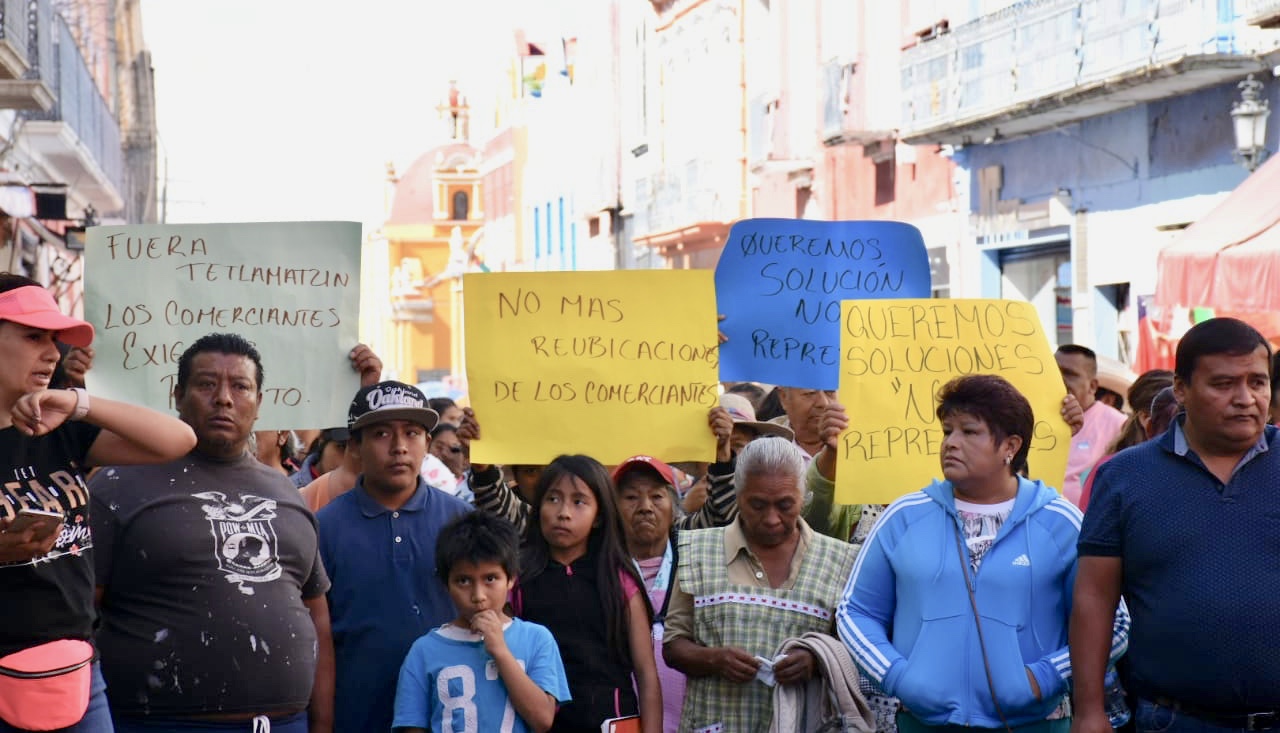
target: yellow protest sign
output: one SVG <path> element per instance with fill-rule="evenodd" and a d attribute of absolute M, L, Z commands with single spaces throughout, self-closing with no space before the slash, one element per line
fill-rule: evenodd
<path fill-rule="evenodd" d="M 642 452 L 668 461 L 713 460 L 714 440 L 707 424 L 707 411 L 717 405 L 718 354 L 712 271 L 636 270 L 626 271 L 467 274 L 464 278 L 465 346 L 469 396 L 481 425 L 481 438 L 472 443 L 472 461 L 478 463 L 543 464 L 563 453 L 585 453 L 610 466 Z"/>
<path fill-rule="evenodd" d="M 974 299 L 845 300 L 842 305 L 842 351 L 839 399 L 849 414 L 850 428 L 839 437 L 836 500 L 841 503 L 887 503 L 940 477 L 941 427 L 935 415 L 937 391 L 951 378 L 971 374 L 994 374 L 1009 380 L 1029 401 L 1036 419 L 1028 459 L 1029 474 L 1060 490 L 1069 450 L 1070 430 L 1059 414 L 1065 388 L 1036 311 L 1028 302 Z"/>

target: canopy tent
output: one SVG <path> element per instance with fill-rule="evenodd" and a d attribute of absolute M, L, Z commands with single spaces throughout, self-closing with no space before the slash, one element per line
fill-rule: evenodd
<path fill-rule="evenodd" d="M 1152 354 L 1143 354 L 1142 367 L 1166 366 L 1174 341 L 1207 309 L 1217 316 L 1233 316 L 1251 323 L 1272 341 L 1280 341 L 1280 225 L 1280 155 L 1263 164 L 1211 211 L 1189 227 L 1159 253 L 1155 298 L 1147 315 L 1157 348 L 1167 358 L 1154 358 Z M 1168 348 L 1160 348 L 1162 340 Z"/>

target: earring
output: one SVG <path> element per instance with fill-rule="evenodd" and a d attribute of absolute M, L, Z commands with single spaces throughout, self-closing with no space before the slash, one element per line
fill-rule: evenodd
<path fill-rule="evenodd" d="M 1011 465 L 1012 460 L 1013 456 L 1011 454 L 1004 456 L 1004 464 L 1007 466 Z"/>

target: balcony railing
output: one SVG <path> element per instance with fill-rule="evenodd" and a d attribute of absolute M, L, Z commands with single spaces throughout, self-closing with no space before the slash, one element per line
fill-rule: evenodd
<path fill-rule="evenodd" d="M 28 22 L 29 10 L 27 0 L 4 0 L 0 5 L 0 73 L 11 79 L 21 78 L 29 68 L 29 33 Z"/>
<path fill-rule="evenodd" d="M 637 181 L 635 229 L 637 236 L 673 230 L 703 222 L 716 221 L 729 221 L 737 218 L 738 200 L 726 197 L 712 179 L 715 163 L 705 160 L 695 159 L 686 162 L 684 166 L 672 167 Z"/>
<path fill-rule="evenodd" d="M 85 150 L 65 151 L 78 156 L 86 166 L 97 166 L 105 180 L 120 196 L 125 190 L 125 172 L 119 124 L 97 86 L 66 22 L 59 15 L 53 14 L 50 22 L 42 27 L 50 30 L 36 37 L 40 62 L 34 69 L 53 92 L 54 102 L 47 111 L 28 111 L 24 117 L 31 122 L 63 122 Z M 41 8 L 48 9 L 47 0 L 37 3 Z M 50 61 L 43 60 L 46 53 Z"/>
<path fill-rule="evenodd" d="M 52 67 L 52 42 L 49 38 L 49 28 L 52 16 L 49 0 L 0 0 L 0 109 L 47 109 L 53 102 L 52 93 L 41 77 L 40 69 Z"/>
<path fill-rule="evenodd" d="M 1070 106 L 1053 100 L 1061 94 L 1096 87 L 1100 98 L 1113 92 L 1117 83 L 1140 86 L 1168 77 L 1184 77 L 1168 83 L 1163 97 L 1239 77 L 1253 54 L 1275 49 L 1277 38 L 1244 25 L 1231 13 L 1231 4 L 1212 0 L 1030 0 L 978 19 L 903 52 L 901 65 L 903 96 L 903 137 L 909 141 L 944 141 L 946 128 L 974 126 L 1001 116 L 1031 118 L 1057 106 Z M 1043 119 L 1045 127 L 1065 121 L 1072 115 L 1101 114 L 1109 109 L 1077 105 L 1080 110 Z M 1182 75 L 1178 63 L 1195 67 L 1196 74 Z M 1159 67 L 1175 72 L 1163 75 L 1149 73 Z"/>

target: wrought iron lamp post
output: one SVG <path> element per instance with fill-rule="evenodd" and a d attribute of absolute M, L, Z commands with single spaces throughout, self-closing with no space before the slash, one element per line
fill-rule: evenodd
<path fill-rule="evenodd" d="M 1255 170 L 1267 156 L 1268 152 L 1265 147 L 1267 119 L 1270 113 L 1268 100 L 1262 98 L 1263 85 L 1250 74 L 1247 79 L 1239 83 L 1241 99 L 1233 104 L 1231 111 L 1235 136 L 1236 147 L 1234 156 L 1236 161 L 1250 171 Z"/>

